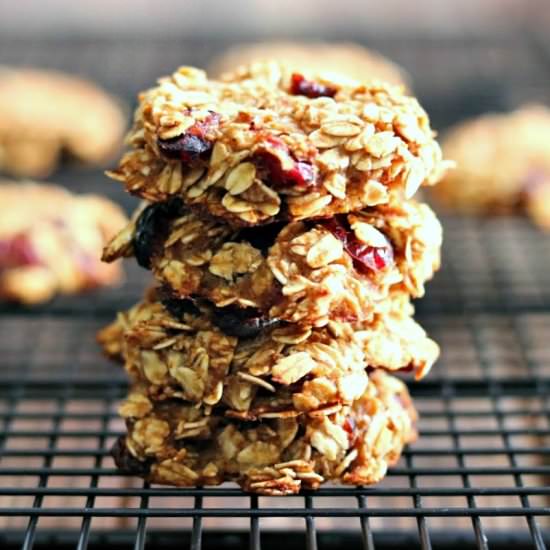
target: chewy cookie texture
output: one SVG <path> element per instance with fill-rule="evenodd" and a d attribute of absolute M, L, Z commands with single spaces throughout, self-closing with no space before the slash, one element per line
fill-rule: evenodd
<path fill-rule="evenodd" d="M 106 352 L 111 356 L 122 360 L 132 381 L 145 387 L 151 398 L 159 400 L 177 397 L 201 407 L 213 406 L 223 402 L 233 416 L 245 419 L 260 419 L 285 409 L 309 411 L 341 403 L 351 403 L 361 395 L 367 385 L 367 368 L 382 367 L 388 370 L 414 370 L 418 378 L 425 376 L 438 356 L 438 348 L 411 316 L 399 311 L 379 315 L 369 324 L 353 324 L 331 321 L 325 327 L 317 328 L 258 317 L 245 317 L 239 310 L 224 311 L 195 302 L 159 298 L 157 292 L 150 299 L 119 315 L 119 319 L 99 333 L 99 339 Z M 257 410 L 250 405 L 260 389 L 268 391 Z"/>
<path fill-rule="evenodd" d="M 431 208 L 411 198 L 420 186 L 435 184 L 447 167 L 423 109 L 400 89 L 382 84 L 366 84 L 267 62 L 242 67 L 218 80 L 209 80 L 204 72 L 186 66 L 140 95 L 127 152 L 110 175 L 123 183 L 128 191 L 145 199 L 130 221 L 103 250 L 105 262 L 128 257 L 152 272 L 156 285 L 134 306 L 97 334 L 105 353 L 123 364 L 133 386 L 120 411 L 127 423 L 127 434 L 119 439 L 113 451 L 117 465 L 150 481 L 181 486 L 212 485 L 235 480 L 247 491 L 270 495 L 291 494 L 330 480 L 359 485 L 378 482 L 416 434 L 416 414 L 406 387 L 394 374 L 412 371 L 417 379 L 427 375 L 440 350 L 413 318 L 412 298 L 424 296 L 425 285 L 439 268 L 442 228 Z"/>
<path fill-rule="evenodd" d="M 277 63 L 245 66 L 222 80 L 209 80 L 204 72 L 186 67 L 159 81 L 159 85 L 141 94 L 132 129 L 128 137 L 130 149 L 110 175 L 124 184 L 127 190 L 153 202 L 176 196 L 182 197 L 187 204 L 221 218 L 233 225 L 250 225 L 329 216 L 412 197 L 421 184 L 434 184 L 446 168 L 426 114 L 415 99 L 390 86 L 341 83 L 318 78 L 314 75 L 291 73 Z"/>
<path fill-rule="evenodd" d="M 2 212 L 0 219 L 0 299 L 31 304 L 47 301 L 57 293 L 73 293 L 101 286 L 115 284 L 121 280 L 122 272 L 119 264 L 106 265 L 98 260 L 101 250 L 121 224 L 126 222 L 127 218 L 118 206 L 103 197 L 92 195 L 74 195 L 59 187 L 52 185 L 0 181 L 0 201 Z"/>
<path fill-rule="evenodd" d="M 404 446 L 416 438 L 416 413 L 404 383 L 382 371 L 371 371 L 365 391 L 352 403 L 314 412 L 273 416 L 261 421 L 237 422 L 217 409 L 206 415 L 203 410 L 176 399 L 153 402 L 138 387 L 133 389 L 118 411 L 126 419 L 128 435 L 117 442 L 114 449 L 115 462 L 123 469 L 142 476 L 152 482 L 179 486 L 216 485 L 228 480 L 235 480 L 247 491 L 268 495 L 296 494 L 300 489 L 314 489 L 327 479 L 358 485 L 375 483 L 381 480 L 389 467 L 398 460 Z"/>
<path fill-rule="evenodd" d="M 183 206 L 179 199 L 168 202 L 152 203 L 138 213 L 133 221 L 116 236 L 105 250 L 104 260 L 111 261 L 121 257 L 133 255 L 141 266 L 151 268 L 157 280 L 170 287 L 175 296 L 182 298 L 193 296 L 209 299 L 217 307 L 255 308 L 270 318 L 321 326 L 330 320 L 369 321 L 373 315 L 387 310 L 389 292 L 403 292 L 413 297 L 424 295 L 424 284 L 439 266 L 442 231 L 438 220 L 428 206 L 411 201 L 339 215 L 331 219 L 306 221 L 239 229 L 235 229 L 213 218 L 202 218 Z"/>

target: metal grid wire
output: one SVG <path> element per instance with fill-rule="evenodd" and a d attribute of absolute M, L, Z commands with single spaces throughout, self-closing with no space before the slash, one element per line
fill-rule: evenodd
<path fill-rule="evenodd" d="M 444 355 L 427 380 L 410 386 L 420 413 L 420 437 L 382 483 L 372 488 L 324 487 L 317 492 L 282 498 L 248 496 L 232 485 L 206 489 L 176 489 L 151 486 L 117 471 L 109 454 L 111 444 L 124 429 L 115 409 L 127 390 L 124 372 L 102 358 L 94 342 L 94 332 L 113 317 L 115 311 L 136 301 L 149 276 L 137 268 L 130 269 L 127 286 L 86 297 L 60 298 L 48 305 L 28 310 L 7 305 L 0 308 L 0 548 L 192 548 L 276 548 L 283 542 L 288 549 L 374 548 L 545 548 L 550 542 L 550 405 L 547 398 L 550 381 L 550 278 L 547 267 L 550 256 L 550 239 L 519 218 L 482 221 L 444 217 L 446 236 L 444 267 L 417 308 L 419 320 L 442 345 Z M 416 88 L 440 127 L 491 106 L 505 108 L 524 98 L 538 99 L 550 69 L 544 46 L 527 39 L 490 39 L 446 42 L 383 40 L 374 44 L 406 66 L 416 78 Z M 171 40 L 90 43 L 84 40 L 27 43 L 0 40 L 0 62 L 53 66 L 91 75 L 127 98 L 158 75 L 183 62 L 202 63 L 221 43 L 193 44 Z M 100 174 L 69 169 L 57 174 L 57 180 L 82 191 L 104 190 L 129 208 L 132 202 L 115 186 L 99 186 Z"/>

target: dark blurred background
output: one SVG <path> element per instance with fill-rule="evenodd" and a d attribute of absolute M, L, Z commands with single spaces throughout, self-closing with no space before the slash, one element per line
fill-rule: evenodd
<path fill-rule="evenodd" d="M 253 36 L 262 37 L 285 35 L 315 37 L 328 34 L 343 37 L 352 34 L 417 33 L 444 36 L 512 30 L 520 26 L 526 28 L 535 26 L 543 30 L 550 21 L 549 3 L 545 0 L 387 0 L 383 2 L 368 2 L 357 0 L 341 0 L 337 2 L 328 0 L 234 0 L 230 1 L 216 0 L 103 0 L 76 2 L 68 0 L 23 0 L 16 3 L 3 0 L 0 22 L 0 32 L 18 35 L 47 36 L 90 34 L 136 36 L 160 36 L 171 34 L 199 37 L 212 37 L 217 36 L 241 38 Z"/>
<path fill-rule="evenodd" d="M 151 84 L 157 76 L 170 72 L 180 64 L 206 65 L 211 58 L 235 42 L 268 39 L 337 40 L 356 41 L 376 49 L 405 67 L 412 76 L 415 92 L 428 109 L 437 128 L 442 128 L 464 116 L 477 114 L 487 110 L 505 110 L 529 100 L 548 101 L 550 92 L 550 3 L 546 0 L 432 0 L 368 2 L 357 0 L 254 1 L 192 0 L 158 0 L 73 2 L 68 0 L 23 0 L 17 3 L 0 0 L 0 63 L 59 68 L 91 77 L 125 98 L 132 98 L 138 90 Z"/>

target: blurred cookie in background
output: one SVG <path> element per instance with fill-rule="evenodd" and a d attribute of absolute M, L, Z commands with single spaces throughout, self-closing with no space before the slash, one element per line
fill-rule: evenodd
<path fill-rule="evenodd" d="M 45 177 L 53 171 L 61 158 L 61 153 L 66 153 L 84 163 L 93 165 L 106 163 L 121 146 L 126 126 L 126 117 L 122 108 L 116 100 L 95 84 L 81 78 L 58 72 L 26 68 L 0 67 L 0 171 L 18 176 L 31 177 Z"/>
<path fill-rule="evenodd" d="M 59 187 L 49 184 L 19 183 L 0 181 L 0 299 L 29 304 L 44 302 L 50 299 L 57 293 L 73 293 L 119 282 L 122 276 L 120 263 L 106 264 L 100 261 L 102 248 L 127 220 L 125 215 L 119 207 L 107 199 L 96 195 L 74 195 Z"/>
<path fill-rule="evenodd" d="M 382 81 L 395 85 L 403 85 L 407 89 L 411 87 L 409 75 L 397 64 L 378 53 L 357 44 L 344 42 L 329 43 L 321 42 L 262 42 L 258 43 L 244 43 L 230 48 L 212 61 L 208 69 L 208 74 L 215 78 L 226 72 L 232 71 L 238 66 L 274 60 L 283 64 L 292 70 L 306 69 L 313 72 L 325 75 L 336 73 L 346 76 L 353 80 L 370 83 L 377 81 Z"/>
<path fill-rule="evenodd" d="M 459 212 L 486 215 L 525 213 L 542 228 L 550 229 L 550 109 L 541 105 L 529 104 L 507 114 L 487 114 L 464 122 L 451 129 L 442 141 L 445 156 L 456 161 L 456 169 L 449 171 L 445 177 L 431 193 L 442 207 Z"/>

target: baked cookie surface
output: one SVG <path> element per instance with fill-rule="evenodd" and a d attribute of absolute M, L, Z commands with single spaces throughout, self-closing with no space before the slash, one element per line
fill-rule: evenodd
<path fill-rule="evenodd" d="M 120 414 L 126 419 L 128 434 L 117 442 L 113 450 L 115 461 L 120 468 L 143 477 L 151 482 L 179 486 L 217 485 L 225 481 L 236 481 L 247 491 L 267 495 L 295 494 L 302 489 L 317 489 L 323 482 L 331 480 L 356 485 L 372 484 L 381 480 L 389 467 L 397 462 L 405 445 L 416 438 L 416 413 L 405 385 L 396 378 L 380 371 L 371 371 L 363 393 L 350 405 L 334 406 L 321 411 L 268 418 L 258 422 L 239 423 L 214 410 L 210 414 L 175 399 L 154 403 L 137 386 L 120 408 Z"/>
<path fill-rule="evenodd" d="M 294 73 L 275 63 L 245 66 L 221 81 L 209 80 L 203 71 L 183 66 L 171 76 L 160 80 L 158 86 L 141 94 L 133 128 L 128 137 L 130 149 L 110 176 L 124 184 L 127 190 L 154 203 L 176 196 L 200 211 L 216 216 L 235 226 L 263 224 L 279 220 L 292 221 L 350 212 L 413 196 L 420 186 L 435 184 L 446 168 L 426 114 L 414 98 L 404 95 L 399 89 L 380 85 L 350 84 Z"/>
<path fill-rule="evenodd" d="M 350 403 L 358 397 L 367 385 L 367 368 L 383 368 L 389 370 L 414 370 L 417 378 L 425 376 L 439 355 L 439 348 L 412 318 L 410 310 L 401 309 L 378 316 L 370 323 L 358 324 L 332 322 L 321 328 L 270 321 L 260 317 L 246 317 L 227 308 L 217 309 L 196 301 L 167 299 L 160 302 L 157 290 L 154 302 L 145 301 L 120 314 L 117 320 L 99 333 L 98 338 L 104 349 L 110 356 L 121 359 L 133 382 L 144 386 L 149 396 L 155 400 L 176 397 L 201 406 L 223 405 L 235 417 L 244 420 L 263 418 L 282 411 L 312 411 L 339 403 Z M 256 411 L 251 404 L 259 391 L 265 395 Z"/>
<path fill-rule="evenodd" d="M 236 229 L 213 218 L 202 218 L 183 206 L 179 200 L 162 203 L 154 203 L 137 212 L 132 222 L 118 234 L 105 249 L 103 258 L 108 261 L 134 254 L 139 264 L 152 270 L 156 280 L 169 286 L 177 297 L 183 298 L 193 296 L 207 299 L 218 307 L 234 306 L 242 308 L 255 308 L 271 318 L 320 326 L 331 320 L 368 321 L 374 314 L 387 308 L 386 300 L 390 292 L 399 290 L 413 297 L 424 295 L 424 285 L 439 267 L 442 230 L 437 218 L 427 205 L 409 201 L 396 205 L 383 205 L 351 214 L 341 214 L 332 219 L 297 222 Z"/>

